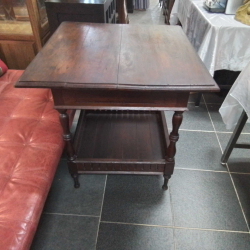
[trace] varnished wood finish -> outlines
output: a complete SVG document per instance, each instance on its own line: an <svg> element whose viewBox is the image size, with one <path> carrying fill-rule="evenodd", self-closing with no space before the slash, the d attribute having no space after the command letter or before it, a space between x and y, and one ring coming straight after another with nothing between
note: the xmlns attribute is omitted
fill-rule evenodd
<svg viewBox="0 0 250 250"><path fill-rule="evenodd" d="M173 128L171 133L170 134L169 141L170 139L170 144L167 150L167 156L166 158L168 162L172 162L174 161L174 157L176 153L176 147L175 145L179 138L179 136L178 131L180 126L182 122L183 117L182 114L184 112L176 111L173 116L172 122Z"/></svg>
<svg viewBox="0 0 250 250"><path fill-rule="evenodd" d="M172 91L166 92L155 90L133 90L105 89L52 89L53 94L54 98L55 108L70 108L81 109L82 106L86 109L113 109L120 110L118 109L133 110L173 110L172 106L175 110L179 110L183 111L187 109L186 104L188 100L189 94L188 92L176 92Z"/></svg>
<svg viewBox="0 0 250 250"><path fill-rule="evenodd" d="M37 0L25 0L28 12L27 20L25 22L21 22L17 21L9 22L8 28L4 29L5 28L0 29L0 57L7 65L11 69L25 69L31 62L47 40L49 35L49 31L48 22L41 25L39 12L37 4ZM3 1L10 7L12 6L11 1L7 1ZM11 14L15 18L15 14L10 8ZM4 22L0 22L3 27L5 26Z"/></svg>
<svg viewBox="0 0 250 250"><path fill-rule="evenodd" d="M40 18L39 11L37 5L37 0L28 0L30 1L26 1L27 9L28 9L29 17L31 24L34 38L36 42L36 46L38 51L40 51L42 47L42 31L40 23ZM50 32L48 31L48 29L46 33Z"/></svg>
<svg viewBox="0 0 250 250"><path fill-rule="evenodd" d="M0 42L0 58L7 64L10 69L25 69L33 59L35 56L37 52L36 46L34 42L32 41L19 41L3 40L1 41Z"/></svg>
<svg viewBox="0 0 250 250"><path fill-rule="evenodd" d="M173 128L171 134L170 132L169 140L170 142L166 152L166 162L170 164L167 164L164 171L164 182L163 189L167 189L167 185L168 181L173 173L175 161L174 163L174 157L176 153L176 142L178 141L179 137L178 131L180 126L182 122L183 116L183 112L179 111L176 111L173 116L172 123Z"/></svg>
<svg viewBox="0 0 250 250"><path fill-rule="evenodd" d="M162 124L161 113L159 112L117 111L86 111L84 116L82 115L78 124L80 128L79 133L76 137L81 137L81 143L78 148L77 153L78 158L86 159L90 158L101 159L121 159L121 161L126 160L126 163L130 159L147 161L154 160L160 160L164 163L166 149L164 139L164 132Z"/></svg>
<svg viewBox="0 0 250 250"><path fill-rule="evenodd" d="M69 125L69 118L67 112L67 110L58 110L60 114L59 116L60 118L60 122L63 129L63 138L66 143L66 145L68 156L71 161L74 160L75 160L76 156L75 151L72 144L72 136L70 132Z"/></svg>
<svg viewBox="0 0 250 250"><path fill-rule="evenodd" d="M176 143L179 137L178 130L182 120L182 113L186 110L190 91L219 91L218 87L194 51L180 27L160 26L108 25L109 24L67 23L61 24L50 40L29 66L15 86L20 87L46 87L51 88L56 108L60 110L61 121L64 132L64 138L67 144L69 159L69 170L75 181L75 187L79 186L78 173L115 173L138 174L163 174L165 179L163 188L167 190L167 183L174 170L174 158L176 151ZM79 119L73 147L71 141L66 114L66 109L79 109L83 110ZM169 137L165 116L163 110L171 110L175 111L173 118L173 130Z"/></svg>
<svg viewBox="0 0 250 250"><path fill-rule="evenodd" d="M72 136L70 132L69 125L69 119L66 108L63 110L58 110L60 114L59 116L61 125L63 129L63 138L65 142L66 146L66 150L68 157L68 161L69 171L71 174L74 180L75 184L74 183L75 188L81 187L78 181L78 172L75 164L73 164L73 162L76 158L76 156L72 141Z"/></svg>
<svg viewBox="0 0 250 250"><path fill-rule="evenodd" d="M91 172L100 173L106 173L110 171L122 173L162 174L166 164L165 157L165 153L167 149L168 139L168 133L162 122L161 112L115 111L84 111L80 116L76 133L74 145L77 150L77 159L74 160L77 166L78 171L82 173L87 173Z"/></svg>
<svg viewBox="0 0 250 250"><path fill-rule="evenodd" d="M51 87L84 89L88 88L115 89L164 90L188 91L218 91L218 87L194 50L180 27L173 26L121 25L78 23L64 22L50 40L50 43L46 45L23 74L17 86L28 87Z"/></svg>

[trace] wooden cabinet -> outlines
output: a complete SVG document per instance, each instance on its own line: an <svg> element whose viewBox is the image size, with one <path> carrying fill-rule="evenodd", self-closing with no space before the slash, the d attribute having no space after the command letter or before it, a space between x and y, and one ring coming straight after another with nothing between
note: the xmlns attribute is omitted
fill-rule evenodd
<svg viewBox="0 0 250 250"><path fill-rule="evenodd" d="M133 13L134 11L134 1L132 0L128 0L126 1L127 9L128 13Z"/></svg>
<svg viewBox="0 0 250 250"><path fill-rule="evenodd" d="M7 65L11 69L25 69L29 64L47 40L49 36L49 28L46 11L44 3L44 0L2 0L0 3L0 57Z"/></svg>
<svg viewBox="0 0 250 250"><path fill-rule="evenodd" d="M91 0L93 1L85 0L46 0L45 2L51 33L54 33L55 31L63 21L83 22L102 23L116 23L116 17L115 19L116 9L116 0Z"/></svg>
<svg viewBox="0 0 250 250"><path fill-rule="evenodd" d="M1 58L5 61L9 68L14 69L25 69L27 66L32 60L35 57L37 49L36 48L35 42L31 41L20 41L3 40L0 44Z"/></svg>

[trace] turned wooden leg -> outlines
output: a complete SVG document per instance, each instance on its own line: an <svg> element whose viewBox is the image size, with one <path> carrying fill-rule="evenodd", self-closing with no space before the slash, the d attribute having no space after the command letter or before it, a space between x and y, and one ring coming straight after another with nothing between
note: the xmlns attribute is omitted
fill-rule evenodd
<svg viewBox="0 0 250 250"><path fill-rule="evenodd" d="M78 178L79 175L77 174L71 174L72 177L74 181L74 186L75 188L79 188L80 186L80 184Z"/></svg>
<svg viewBox="0 0 250 250"><path fill-rule="evenodd" d="M175 163L174 161L174 157L176 153L176 142L178 141L179 137L178 131L180 126L182 122L183 116L183 111L176 111L173 116L172 123L173 127L172 132L171 132L169 137L170 143L167 149L166 160L167 163L166 164L164 173L163 178L164 176L164 185L161 187L165 190L169 189L168 188L168 182L173 172Z"/></svg>
<svg viewBox="0 0 250 250"><path fill-rule="evenodd" d="M69 118L67 112L67 110L58 110L60 114L59 116L60 118L60 122L63 129L63 138L65 142L66 146L66 151L68 159L68 165L69 171L74 180L74 186L75 188L79 188L80 186L78 179L78 173L76 163L75 165L74 161L76 158L76 156L74 148L72 142L72 136L70 132L69 125Z"/></svg>
<svg viewBox="0 0 250 250"><path fill-rule="evenodd" d="M162 187L163 190L167 190L168 188L168 182L171 176L172 175L164 175L166 174L163 175L164 179L164 183Z"/></svg>

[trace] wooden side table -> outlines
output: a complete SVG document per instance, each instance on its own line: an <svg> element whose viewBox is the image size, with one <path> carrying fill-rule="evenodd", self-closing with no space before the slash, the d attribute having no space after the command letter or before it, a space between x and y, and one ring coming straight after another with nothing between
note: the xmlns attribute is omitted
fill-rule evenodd
<svg viewBox="0 0 250 250"><path fill-rule="evenodd" d="M64 133L63 137L67 146L69 170L75 182L75 187L79 187L78 174L88 173L135 174L164 174L164 179L163 189L167 189L167 183L174 170L174 158L176 151L176 143L179 137L178 130L182 121L182 114L187 108L189 93L195 91L219 91L218 87L191 46L180 27L173 26L119 25L78 23L63 23L46 45L26 70L15 87L38 87L51 88L56 109L60 111L60 118ZM77 128L74 140L69 131L67 109L82 109ZM164 114L165 109L174 111L172 131L169 136Z"/></svg>

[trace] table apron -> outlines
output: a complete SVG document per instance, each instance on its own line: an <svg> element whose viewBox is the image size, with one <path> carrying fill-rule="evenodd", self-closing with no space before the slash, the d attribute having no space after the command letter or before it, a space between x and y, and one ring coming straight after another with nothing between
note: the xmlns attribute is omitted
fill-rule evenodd
<svg viewBox="0 0 250 250"><path fill-rule="evenodd" d="M54 88L52 92L54 100L54 104L56 109L97 109L136 110L168 110L183 111L187 110L187 105L189 96L189 92L164 91L136 90L114 90L84 89L58 89Z"/></svg>

